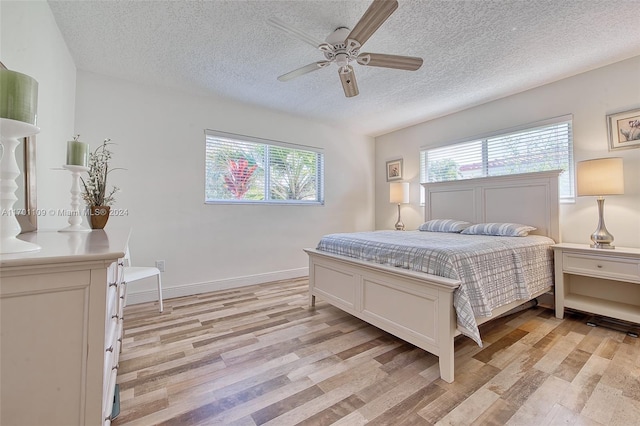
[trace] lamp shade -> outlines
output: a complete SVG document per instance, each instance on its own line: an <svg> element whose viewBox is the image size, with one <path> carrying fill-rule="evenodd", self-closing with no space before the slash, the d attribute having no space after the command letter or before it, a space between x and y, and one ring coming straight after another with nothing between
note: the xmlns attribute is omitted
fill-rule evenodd
<svg viewBox="0 0 640 426"><path fill-rule="evenodd" d="M622 158L614 157L616 158L603 158L583 161L578 163L576 172L577 180L577 192L578 196L593 196L616 195L624 194L624 186L623 163Z"/></svg>
<svg viewBox="0 0 640 426"><path fill-rule="evenodd" d="M27 123L36 126L37 99L38 85L37 81L30 76L10 70L0 69L0 118L10 119Z"/></svg>
<svg viewBox="0 0 640 426"><path fill-rule="evenodd" d="M400 183L390 183L390 195L389 202L396 204L404 204L409 203L409 182L402 182Z"/></svg>

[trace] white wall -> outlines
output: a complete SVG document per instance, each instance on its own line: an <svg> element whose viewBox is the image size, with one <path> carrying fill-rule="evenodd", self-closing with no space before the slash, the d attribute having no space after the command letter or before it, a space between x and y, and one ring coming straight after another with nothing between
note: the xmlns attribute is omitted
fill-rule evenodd
<svg viewBox="0 0 640 426"><path fill-rule="evenodd" d="M74 119L76 80L76 67L64 41L47 2L43 1L0 1L0 59L9 69L29 75L38 81L38 99L37 124L41 131L36 137L37 189L38 208L46 213L50 209L70 209L70 175L65 170L52 171L53 167L60 169L65 160L66 141L72 136L74 129ZM67 218L47 214L38 218L38 227L43 228L53 228L58 229L66 225Z"/></svg>
<svg viewBox="0 0 640 426"><path fill-rule="evenodd" d="M307 256L301 249L315 246L322 235L330 232L370 230L374 228L374 138L347 134L341 130L273 111L208 97L200 97L155 87L147 87L79 70L77 78L76 132L94 148L107 136L115 143L112 165L127 169L112 172L111 182L122 189L112 209L127 209L128 216L110 218L107 227L132 226L131 247L134 263L152 265L155 260L166 260L164 281L167 297L307 274ZM324 148L325 152L325 206L237 205L204 205L204 128ZM146 282L140 287L144 294L136 296L134 287L129 290L130 301L153 299L153 282Z"/></svg>
<svg viewBox="0 0 640 426"><path fill-rule="evenodd" d="M402 205L402 217L407 229L415 229L423 220L423 208L419 206L419 147L439 146L490 132L567 114L573 114L574 148L575 161L602 157L621 156L624 160L625 184L625 195L607 197L605 205L606 226L615 238L614 245L640 247L640 148L609 152L605 117L608 114L640 107L640 56L630 59L450 115L387 134L376 138L376 229L391 229L396 220L397 207L388 203L389 187L385 177L385 161L403 157L405 179L411 182L411 205ZM590 235L596 228L598 214L594 197L577 197L575 204L561 204L561 226L562 238L564 242L588 243Z"/></svg>

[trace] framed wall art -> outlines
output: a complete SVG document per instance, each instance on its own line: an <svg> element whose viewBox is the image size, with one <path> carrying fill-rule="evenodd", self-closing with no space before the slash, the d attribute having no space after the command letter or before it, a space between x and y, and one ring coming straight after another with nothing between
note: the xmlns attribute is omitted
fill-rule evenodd
<svg viewBox="0 0 640 426"><path fill-rule="evenodd" d="M395 159L397 160L386 161L386 171L387 181L393 181L402 180L403 176L403 172L402 168L403 164L403 159Z"/></svg>
<svg viewBox="0 0 640 426"><path fill-rule="evenodd" d="M625 149L630 148L636 148L640 147L640 109L633 110L607 115L607 122L609 145L609 150Z"/></svg>

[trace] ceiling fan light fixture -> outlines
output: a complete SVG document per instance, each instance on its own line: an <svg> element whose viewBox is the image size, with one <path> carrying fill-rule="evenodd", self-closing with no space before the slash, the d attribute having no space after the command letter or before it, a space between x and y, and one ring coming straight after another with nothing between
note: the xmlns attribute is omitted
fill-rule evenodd
<svg viewBox="0 0 640 426"><path fill-rule="evenodd" d="M349 57L346 53L338 53L335 58L336 63L341 69L347 66L349 62L350 58Z"/></svg>

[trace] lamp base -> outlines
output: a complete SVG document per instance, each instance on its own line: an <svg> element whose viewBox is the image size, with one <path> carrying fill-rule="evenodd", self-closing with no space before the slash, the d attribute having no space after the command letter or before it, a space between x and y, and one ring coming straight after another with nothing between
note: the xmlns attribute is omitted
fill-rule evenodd
<svg viewBox="0 0 640 426"><path fill-rule="evenodd" d="M405 226L401 220L400 211L400 204L398 204L398 217L397 221L395 225L395 230L398 231L403 231L405 228Z"/></svg>
<svg viewBox="0 0 640 426"><path fill-rule="evenodd" d="M615 246L611 244L607 243L594 243L590 245L591 248L602 249L615 249Z"/></svg>
<svg viewBox="0 0 640 426"><path fill-rule="evenodd" d="M615 246L612 244L614 239L613 235L608 231L605 225L604 218L604 198L600 196L597 200L599 215L599 219L598 226L595 232L591 235L591 239L593 243L589 246L592 248L601 249L615 249Z"/></svg>

